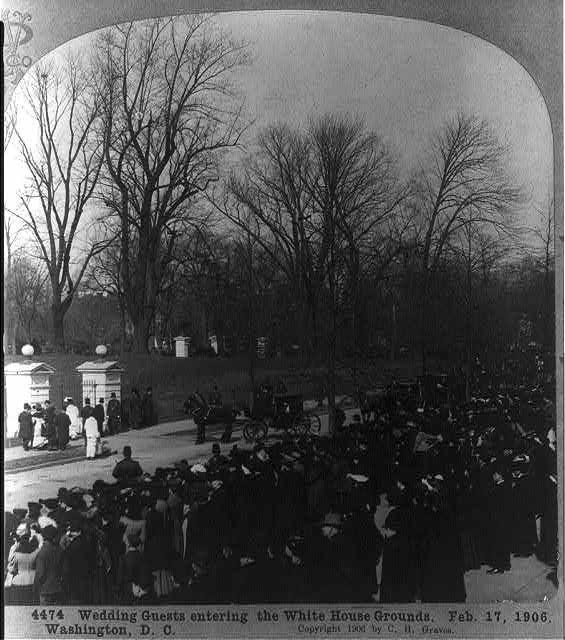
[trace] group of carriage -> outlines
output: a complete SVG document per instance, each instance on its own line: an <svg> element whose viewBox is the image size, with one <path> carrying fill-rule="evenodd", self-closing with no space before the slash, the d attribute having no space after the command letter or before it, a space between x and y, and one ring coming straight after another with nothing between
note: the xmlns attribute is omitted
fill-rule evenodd
<svg viewBox="0 0 565 640"><path fill-rule="evenodd" d="M224 425L226 434L231 434L233 426L239 426L248 442L264 440L269 432L283 430L293 435L320 434L321 422L319 415L305 409L304 397L300 394L277 393L269 384L264 384L255 389L251 406L219 405L211 405L204 410L194 406L189 398L185 406L186 411L198 422L208 425ZM337 410L344 413L354 409L359 415L363 423L374 420L382 409L386 407L389 401L400 402L407 406L414 404L414 409L428 399L448 396L450 386L446 375L429 376L418 379L395 381L387 385L381 384L373 385L371 389L362 390L357 386L353 395L341 396L336 406Z"/></svg>

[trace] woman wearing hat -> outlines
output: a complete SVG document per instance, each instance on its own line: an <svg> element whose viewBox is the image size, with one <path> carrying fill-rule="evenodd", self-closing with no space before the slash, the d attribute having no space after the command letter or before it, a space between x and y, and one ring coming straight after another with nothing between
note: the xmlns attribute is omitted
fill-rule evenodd
<svg viewBox="0 0 565 640"><path fill-rule="evenodd" d="M83 525L81 516L77 514L68 520L66 533L60 543L62 555L61 571L65 603L69 605L79 605L91 602L92 577L94 564L94 555L95 551L88 542L83 532Z"/></svg>
<svg viewBox="0 0 565 640"><path fill-rule="evenodd" d="M36 592L39 596L39 601L40 605L53 605L62 603L61 551L57 542L58 531L56 527L52 525L48 525L41 530L43 540L43 544L37 557L35 579L34 583Z"/></svg>
<svg viewBox="0 0 565 640"><path fill-rule="evenodd" d="M153 576L153 584L155 595L159 598L168 596L177 587L172 571L174 565L173 548L173 527L166 500L166 490L161 495L157 495L146 517L147 539L145 544L144 553Z"/></svg>
<svg viewBox="0 0 565 640"><path fill-rule="evenodd" d="M36 563L40 548L39 539L31 533L28 523L23 522L18 525L15 534L15 541L10 551L8 559L8 567L5 582L5 603L12 605L31 605L35 603L34 583L35 579Z"/></svg>
<svg viewBox="0 0 565 640"><path fill-rule="evenodd" d="M44 419L44 413L41 404L36 404L32 413L32 416L34 425L33 448L36 449L43 449L47 445L46 430Z"/></svg>
<svg viewBox="0 0 565 640"><path fill-rule="evenodd" d="M70 420L70 426L69 435L71 440L75 440L81 435L82 431L82 423L78 407L74 403L73 398L67 396L66 401L66 412Z"/></svg>
<svg viewBox="0 0 565 640"><path fill-rule="evenodd" d="M140 539L141 551L143 549L146 538L146 521L143 517L141 505L137 497L133 497L128 500L124 510L124 514L119 518L119 523L125 527L123 536L123 540L126 546L128 545L128 536L133 535L138 535Z"/></svg>

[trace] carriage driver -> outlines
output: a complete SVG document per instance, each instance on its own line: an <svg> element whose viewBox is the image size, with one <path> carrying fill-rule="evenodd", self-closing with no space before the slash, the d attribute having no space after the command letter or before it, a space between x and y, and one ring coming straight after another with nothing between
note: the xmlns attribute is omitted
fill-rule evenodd
<svg viewBox="0 0 565 640"><path fill-rule="evenodd" d="M193 415L197 428L197 435L196 444L201 444L205 442L205 429L206 421L209 411L209 407L203 395L198 389L193 394L191 399L194 407L193 411Z"/></svg>

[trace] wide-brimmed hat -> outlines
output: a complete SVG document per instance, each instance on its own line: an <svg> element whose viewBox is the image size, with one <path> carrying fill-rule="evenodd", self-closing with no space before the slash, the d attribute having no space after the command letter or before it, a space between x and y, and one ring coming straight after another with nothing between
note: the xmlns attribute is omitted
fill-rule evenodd
<svg viewBox="0 0 565 640"><path fill-rule="evenodd" d="M54 498L49 498L47 499L41 499L38 501L42 504L50 511L57 509L58 505L58 499Z"/></svg>
<svg viewBox="0 0 565 640"><path fill-rule="evenodd" d="M140 531L135 531L128 534L127 535L127 539L129 544L133 547L138 547L141 543Z"/></svg>
<svg viewBox="0 0 565 640"><path fill-rule="evenodd" d="M330 527L339 528L342 523L342 517L340 513L332 512L326 514L321 522L321 527Z"/></svg>

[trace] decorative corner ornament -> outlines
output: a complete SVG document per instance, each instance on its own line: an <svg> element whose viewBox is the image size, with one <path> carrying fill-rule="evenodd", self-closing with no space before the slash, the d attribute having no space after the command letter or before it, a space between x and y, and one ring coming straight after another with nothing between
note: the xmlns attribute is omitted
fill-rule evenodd
<svg viewBox="0 0 565 640"><path fill-rule="evenodd" d="M28 55L21 55L20 47L28 43L33 38L33 31L28 23L33 19L30 13L14 10L2 9L1 18L4 25L5 35L3 49L5 89L9 79L12 85L17 85L19 81L32 63L32 58Z"/></svg>

